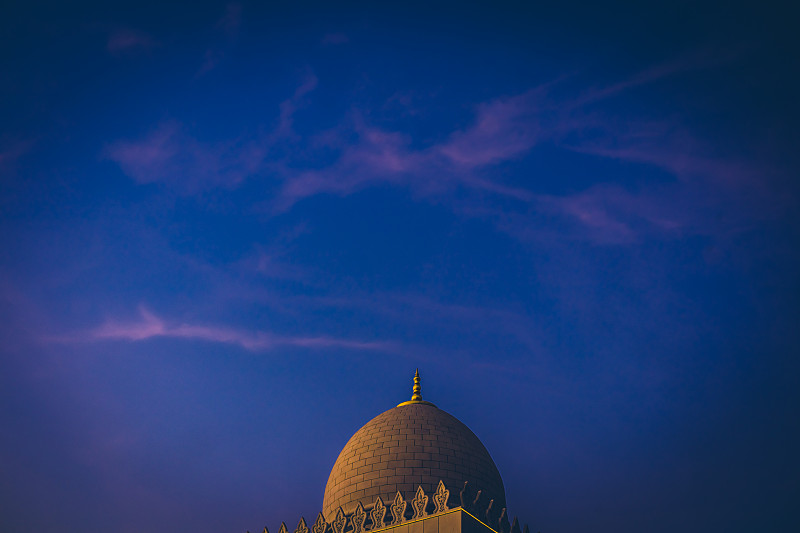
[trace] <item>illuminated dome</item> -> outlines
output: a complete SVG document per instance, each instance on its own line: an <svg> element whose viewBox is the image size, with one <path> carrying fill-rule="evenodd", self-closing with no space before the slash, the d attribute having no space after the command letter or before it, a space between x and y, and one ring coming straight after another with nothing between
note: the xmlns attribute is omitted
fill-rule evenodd
<svg viewBox="0 0 800 533"><path fill-rule="evenodd" d="M456 418L429 402L423 401L420 393L419 376L417 372L412 400L404 402L372 419L352 436L339 455L330 474L325 490L322 513L330 521L340 506L347 513L353 512L358 502L373 503L379 495L384 502L391 502L398 490L404 494L413 493L420 485L427 494L434 492L440 479L454 493L452 497L458 498L458 493L467 480L473 494L480 489L487 502L494 498L494 509L506 508L504 485L498 470L487 450L471 430Z"/></svg>

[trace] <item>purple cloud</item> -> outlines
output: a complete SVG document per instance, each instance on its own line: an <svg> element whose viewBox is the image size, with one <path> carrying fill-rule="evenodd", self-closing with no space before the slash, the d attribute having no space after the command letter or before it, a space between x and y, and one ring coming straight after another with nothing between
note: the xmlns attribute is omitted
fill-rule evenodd
<svg viewBox="0 0 800 533"><path fill-rule="evenodd" d="M292 96L279 105L278 123L273 133L256 138L205 144L188 135L178 123L166 123L141 141L114 143L105 154L140 183L163 182L187 194L215 187L235 187L251 176L270 170L283 182L277 195L266 201L274 213L286 212L303 199L322 194L346 196L380 183L411 189L418 197L440 200L459 188L481 206L452 206L463 214L480 215L480 210L497 219L499 211L506 211L501 227L510 228L512 219L530 228L541 216L556 216L583 230L584 237L600 244L636 243L642 232L674 233L689 227L700 218L687 216L687 204L702 208L699 201L682 201L676 197L692 190L673 185L676 201L673 214L662 208L654 211L653 190L628 193L610 179L607 184L565 197L538 195L534 175L528 183L509 185L490 169L503 163L523 158L544 141L576 152L659 167L685 182L698 181L724 187L759 186L749 165L714 156L709 148L691 137L674 121L657 122L599 112L596 104L631 89L701 65L708 59L693 58L655 66L618 83L571 99L557 98L552 85L564 82L560 79L517 95L499 97L477 105L473 122L466 127L455 129L441 141L419 148L406 133L370 125L364 117L370 114L354 111L348 120L331 130L310 136L295 132L294 115L319 82L310 72ZM326 165L318 166L316 154L325 153Z"/></svg>
<svg viewBox="0 0 800 533"><path fill-rule="evenodd" d="M457 187L517 202L514 208L475 197L480 206L453 206L463 215L493 218L502 230L518 236L543 236L543 230L535 227L545 217L555 217L572 228L570 233L576 238L606 245L633 244L645 235L675 235L688 230L694 231L704 218L699 213L708 209L695 187L679 184L646 186L636 194L610 182L574 194L561 196L536 194L534 181L527 188L506 185L486 172L494 165L526 156L539 142L548 141L573 151L659 167L687 183L693 181L727 187L740 185L757 186L751 165L712 156L709 148L691 137L675 123L630 119L621 124L619 118L601 117L577 107L552 101L547 85L516 96L494 99L478 106L475 119L468 127L452 132L443 142L422 148L414 148L410 138L402 133L382 130L368 125L356 114L350 134L338 136L355 140L339 147L339 156L334 163L321 169L302 171L286 176L281 195L276 201L276 210L284 211L302 199L319 194L348 195L377 183L387 183L410 188L421 197L439 197ZM601 95L607 97L627 88L654 81L680 70L677 65L666 65L636 75Z"/></svg>
<svg viewBox="0 0 800 533"><path fill-rule="evenodd" d="M400 134L383 131L361 125L357 127L358 141L352 145L345 147L336 163L324 169L301 171L287 178L280 195L275 204L275 208L279 211L287 210L300 199L323 193L337 194L342 196L351 194L370 183L383 182L406 183L411 177L409 173L421 168L426 158L408 149L409 139Z"/></svg>
<svg viewBox="0 0 800 533"><path fill-rule="evenodd" d="M317 77L310 70L306 75L303 82L295 91L292 97L282 102L279 107L280 113L279 124L274 136L295 138L297 137L293 129L293 125L294 115L298 108L302 105L304 97L316 88L318 81Z"/></svg>
<svg viewBox="0 0 800 533"><path fill-rule="evenodd" d="M698 150L699 141L692 140L687 133L671 135L666 134L642 135L619 135L614 138L607 138L568 147L575 151L595 155L607 158L646 164L661 168L675 176L684 180L701 178L729 187L758 187L763 173L755 170L748 161L714 157Z"/></svg>
<svg viewBox="0 0 800 533"><path fill-rule="evenodd" d="M322 349L327 348L341 348L372 351L395 352L399 350L395 343L382 341L365 341L325 336L285 336L263 331L248 332L230 328L179 323L171 324L141 306L139 320L129 321L108 321L99 327L73 339L85 342L108 340L137 342L155 338L169 338L205 341L237 345L249 351L264 352L283 346Z"/></svg>
<svg viewBox="0 0 800 533"><path fill-rule="evenodd" d="M390 183L409 187L422 196L436 196L460 186L524 200L533 197L527 191L480 177L472 171L479 167L495 163L529 150L536 140L528 131L522 132L511 123L523 121L518 112L529 109L519 101L507 102L492 102L482 109L474 126L463 131L455 132L444 144L422 149L412 149L410 137L399 132L388 131L367 125L359 114L354 117L352 129L357 141L343 147L336 162L320 170L302 171L287 177L276 205L278 211L286 210L299 200L321 193L335 194L345 196L375 183ZM482 149L476 147L493 135L494 140ZM468 155L471 150L476 153Z"/></svg>
<svg viewBox="0 0 800 533"><path fill-rule="evenodd" d="M189 194L215 187L233 188L248 176L261 169L268 147L263 138L248 142L235 141L213 144L201 142L189 135L179 123L171 121L162 124L143 139L135 141L118 141L106 148L104 156L118 164L124 173L140 183L163 183L180 192Z"/></svg>
<svg viewBox="0 0 800 533"><path fill-rule="evenodd" d="M684 222L664 213L663 198L643 194L635 195L617 186L600 185L573 195L559 196L537 196L537 202L542 212L564 216L579 224L585 230L580 234L598 244L627 244L635 242L643 232L677 232L683 228Z"/></svg>
<svg viewBox="0 0 800 533"><path fill-rule="evenodd" d="M469 169L515 158L529 151L547 132L543 132L538 114L544 95L537 89L513 97L501 98L479 105L475 122L470 128L452 133L448 141L435 149L457 166Z"/></svg>
<svg viewBox="0 0 800 533"><path fill-rule="evenodd" d="M437 195L458 186L534 204L538 196L525 188L508 186L494 178L486 177L485 169L497 164L523 157L543 141L555 142L575 151L582 151L606 157L641 157L643 162L664 167L673 172L684 170L677 163L702 163L698 158L674 157L680 146L671 146L666 154L636 152L632 149L638 144L641 148L645 138L640 134L613 130L613 123L582 111L585 99L578 106L568 102L556 102L550 93L551 83L518 95L494 99L477 106L475 120L466 128L454 131L443 142L419 149L412 148L411 139L402 133L383 130L367 125L358 113L349 133L354 134L355 141L341 148L338 160L325 168L298 172L287 177L278 203L280 211L287 209L300 199L323 193L347 195L374 183L386 182L410 187L423 196ZM608 97L626 89L657 80L680 70L682 64L669 64L643 72L593 96L592 102ZM596 137L601 130L601 139L616 141L618 146L627 146L629 151L603 152ZM709 163L696 169L701 172L714 170ZM591 141L585 139L587 131L592 133ZM348 137L340 131L340 137Z"/></svg>

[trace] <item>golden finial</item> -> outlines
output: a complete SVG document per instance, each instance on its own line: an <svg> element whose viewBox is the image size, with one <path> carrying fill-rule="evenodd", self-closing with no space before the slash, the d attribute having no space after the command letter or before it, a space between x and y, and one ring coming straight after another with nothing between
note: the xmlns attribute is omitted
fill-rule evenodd
<svg viewBox="0 0 800 533"><path fill-rule="evenodd" d="M417 367L414 378L413 392L412 396L411 401L422 401L420 380L419 371Z"/></svg>
<svg viewBox="0 0 800 533"><path fill-rule="evenodd" d="M413 393L410 401L403 402L398 405L398 407L401 406L413 404L422 404L429 405L435 407L435 405L430 402L424 401L421 394L421 380L419 375L419 371L417 368L414 377Z"/></svg>

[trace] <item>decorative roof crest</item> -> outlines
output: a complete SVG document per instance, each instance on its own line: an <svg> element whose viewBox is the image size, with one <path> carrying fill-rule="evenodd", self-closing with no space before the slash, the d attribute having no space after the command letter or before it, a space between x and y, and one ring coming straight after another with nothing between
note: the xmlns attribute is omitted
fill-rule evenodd
<svg viewBox="0 0 800 533"><path fill-rule="evenodd" d="M385 505L380 497L378 497L371 512L370 513L370 517L372 521L372 529L379 529L385 527L384 520L387 510Z"/></svg>
<svg viewBox="0 0 800 533"><path fill-rule="evenodd" d="M405 521L404 515L407 507L407 502L403 498L402 494L398 491L390 508L393 519L392 525L397 525Z"/></svg>
<svg viewBox="0 0 800 533"><path fill-rule="evenodd" d="M327 528L327 524L323 515L322 512L320 512L312 528L313 533L325 533Z"/></svg>
<svg viewBox="0 0 800 533"><path fill-rule="evenodd" d="M440 480L437 487L435 494L433 495L433 499L435 507L434 513L437 514L448 510L447 502L448 500L450 491L446 489L446 488L442 480Z"/></svg>
<svg viewBox="0 0 800 533"><path fill-rule="evenodd" d="M360 501L358 502L356 510L352 516L351 521L353 527L350 533L363 533L364 529L364 525L367 516Z"/></svg>
<svg viewBox="0 0 800 533"><path fill-rule="evenodd" d="M293 533L368 533L404 523L408 520L419 520L429 516L446 512L452 510L448 505L450 491L441 479L432 495L426 495L423 487L419 485L412 500L406 501L399 490L388 507L380 496L365 509L362 502L358 501L354 511L346 515L342 507L338 508L334 519L329 524L321 511L310 529L303 516ZM482 490L476 491L475 498L471 498L471 489L466 481L459 494L460 508L477 516L482 516L485 522L494 533L530 533L527 523L522 528L517 517L510 523L506 508L501 508L499 514L494 498L487 502ZM281 522L279 533L289 533L285 522ZM410 502L413 515L410 519L405 515ZM386 516L390 511L392 523L387 523ZM268 528L264 527L263 533L269 533ZM433 509L429 511L428 503L432 504Z"/></svg>
<svg viewBox="0 0 800 533"><path fill-rule="evenodd" d="M345 528L347 524L347 518L343 511L341 507L339 507L335 519L332 521L331 526L334 533L344 533Z"/></svg>
<svg viewBox="0 0 800 533"><path fill-rule="evenodd" d="M424 491L421 486L418 486L415 496L412 501L412 507L414 512L413 519L423 518L423 517L427 516L426 508L428 503L429 497L425 495Z"/></svg>
<svg viewBox="0 0 800 533"><path fill-rule="evenodd" d="M398 404L398 407L407 405L418 404L430 405L431 406L436 407L433 403L422 400L421 387L421 380L419 375L419 371L420 370L416 369L412 394L411 400Z"/></svg>

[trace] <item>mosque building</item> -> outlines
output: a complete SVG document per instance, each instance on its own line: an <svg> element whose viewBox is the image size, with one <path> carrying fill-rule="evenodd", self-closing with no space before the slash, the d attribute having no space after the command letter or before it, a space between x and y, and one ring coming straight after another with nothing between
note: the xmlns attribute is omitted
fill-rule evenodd
<svg viewBox="0 0 800 533"><path fill-rule="evenodd" d="M351 437L339 455L332 469L325 489L322 510L311 526L302 518L293 533L529 533L527 524L522 530L516 517L509 523L503 480L487 449L469 428L453 416L422 398L419 371L414 376L413 397L369 421ZM279 533L289 533L287 526L282 522Z"/></svg>

